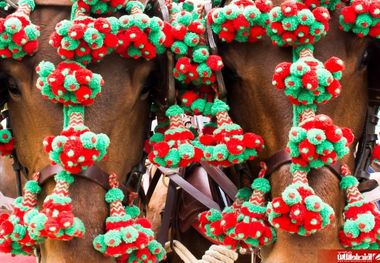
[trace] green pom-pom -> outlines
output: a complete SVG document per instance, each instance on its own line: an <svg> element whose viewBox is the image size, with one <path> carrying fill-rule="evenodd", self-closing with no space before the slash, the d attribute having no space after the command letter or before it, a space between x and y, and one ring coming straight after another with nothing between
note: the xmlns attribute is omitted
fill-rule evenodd
<svg viewBox="0 0 380 263"><path fill-rule="evenodd" d="M324 202L319 197L315 195L312 195L305 198L305 204L308 210L310 211L319 212L323 207Z"/></svg>
<svg viewBox="0 0 380 263"><path fill-rule="evenodd" d="M108 190L105 196L105 199L107 203L109 203L117 201L122 201L124 199L124 195L122 191L118 188L110 188L112 189Z"/></svg>
<svg viewBox="0 0 380 263"><path fill-rule="evenodd" d="M104 234L104 242L107 246L114 247L118 246L122 242L121 237L121 233L117 230L111 230Z"/></svg>
<svg viewBox="0 0 380 263"><path fill-rule="evenodd" d="M69 173L65 171L61 171L54 176L55 181L63 181L69 184L72 184L74 181L74 177Z"/></svg>
<svg viewBox="0 0 380 263"><path fill-rule="evenodd" d="M298 189L299 185L295 184L290 184L282 193L282 197L286 204L291 205L293 205L302 201L302 198L297 189Z"/></svg>
<svg viewBox="0 0 380 263"><path fill-rule="evenodd" d="M106 251L107 247L104 241L104 235L98 235L98 237L97 235L93 241L93 247L100 252L103 253Z"/></svg>
<svg viewBox="0 0 380 263"><path fill-rule="evenodd" d="M189 159L193 158L195 153L194 148L194 146L188 143L183 144L179 145L178 150L179 154L182 159Z"/></svg>
<svg viewBox="0 0 380 263"><path fill-rule="evenodd" d="M184 114L184 112L182 108L180 106L176 105L173 105L169 107L166 111L166 116L168 117Z"/></svg>
<svg viewBox="0 0 380 263"><path fill-rule="evenodd" d="M211 110L212 111L212 115L214 115L214 116L218 113L224 112L225 111L229 111L230 108L229 107L226 103L221 100L217 99L215 99L214 103Z"/></svg>
<svg viewBox="0 0 380 263"><path fill-rule="evenodd" d="M213 159L219 161L223 161L227 159L229 154L227 147L225 144L219 144L215 146L212 155L213 153Z"/></svg>
<svg viewBox="0 0 380 263"><path fill-rule="evenodd" d="M135 218L140 215L140 210L137 206L133 205L134 206L127 206L126 209L126 213L133 218Z"/></svg>
<svg viewBox="0 0 380 263"><path fill-rule="evenodd" d="M131 226L127 226L129 227L121 228L121 237L124 242L128 243L132 243L136 241L139 234L137 230L133 227Z"/></svg>
<svg viewBox="0 0 380 263"><path fill-rule="evenodd" d="M353 176L351 175L349 176L345 176L341 179L340 186L342 189L346 190L348 188L353 187L355 186L356 188L359 184L358 180Z"/></svg>
<svg viewBox="0 0 380 263"><path fill-rule="evenodd" d="M198 63L202 63L206 61L209 56L209 52L207 48L205 47L201 47L197 49L193 52L193 60Z"/></svg>
<svg viewBox="0 0 380 263"><path fill-rule="evenodd" d="M37 194L41 191L41 187L39 186L38 182L34 181L35 180L31 180L27 182L26 182L25 186L25 190L30 192L34 194Z"/></svg>
<svg viewBox="0 0 380 263"><path fill-rule="evenodd" d="M252 193L252 190L251 189L247 187L242 187L244 188L240 188L237 193L235 197L236 198L242 199L244 200L248 200L250 197Z"/></svg>
<svg viewBox="0 0 380 263"><path fill-rule="evenodd" d="M251 187L254 189L258 190L264 193L268 193L270 190L271 189L269 181L265 178L256 178L253 182Z"/></svg>

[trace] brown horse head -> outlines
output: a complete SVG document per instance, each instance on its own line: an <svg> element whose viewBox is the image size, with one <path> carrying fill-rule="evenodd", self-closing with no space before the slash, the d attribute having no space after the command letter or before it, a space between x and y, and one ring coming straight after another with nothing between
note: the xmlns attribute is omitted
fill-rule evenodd
<svg viewBox="0 0 380 263"><path fill-rule="evenodd" d="M266 148L262 155L263 160L286 147L288 139L288 133L292 123L292 106L284 93L277 90L271 84L274 69L280 62L292 62L292 49L273 46L268 37L264 40L251 44L241 44L235 43L223 45L221 52L224 62L231 71L228 83L228 100L231 106L231 114L235 121L240 124L248 131L252 131L263 136ZM359 66L367 44L365 40L359 39L352 34L344 33L338 29L338 13L331 13L330 29L326 37L320 40L315 46L314 56L323 62L332 56L336 56L344 60L346 65L341 82L343 89L341 96L325 105L319 107L317 112L329 115L338 126L351 128L357 139L361 136L367 104L367 85L366 70ZM317 262L319 249L339 249L338 229L343 223L342 212L344 205L344 195L339 187L339 180L328 168L312 171L308 176L310 185L321 198L335 209L336 219L334 224L328 228L310 236L304 237L282 231L277 231L277 241L272 246L261 249L265 263ZM271 193L272 198L280 196L285 187L291 183L291 175L289 171L289 165L284 165L271 174L270 180L272 188ZM348 163L352 168L353 162L354 142L349 155L345 156L343 162ZM253 169L258 164L251 164Z"/></svg>
<svg viewBox="0 0 380 263"><path fill-rule="evenodd" d="M142 97L143 86L155 63L142 60L124 59L115 54L111 54L100 63L90 65L89 69L102 75L105 83L101 96L96 99L94 104L86 109L85 124L95 133L104 133L108 135L111 141L107 159L98 164L105 172L118 174L122 182L133 166L140 161L143 146L145 129L148 121L149 101ZM32 22L41 27L40 47L38 52L32 57L24 58L21 62L10 60L1 60L1 72L7 75L9 93L8 106L14 135L16 142L16 149L20 162L29 170L29 176L50 164L48 156L43 150L42 140L47 136L59 134L62 129L63 123L62 105L44 100L36 86L37 75L35 69L39 62L45 60L50 61L56 65L61 61L55 49L48 44L49 37L53 32L56 24L64 19L68 19L70 15L70 8L66 6L37 6L31 17ZM75 239L68 242L48 240L42 245L42 262L76 262L84 260L88 262L113 262L112 258L105 258L92 248L92 239L104 231L104 220L108 216L109 210L104 200L105 189L87 180L77 178L70 189L70 194L73 200L73 213L82 220L86 227L86 235L81 239ZM42 201L44 196L52 191L55 183L50 179L43 187L43 193L39 200Z"/></svg>

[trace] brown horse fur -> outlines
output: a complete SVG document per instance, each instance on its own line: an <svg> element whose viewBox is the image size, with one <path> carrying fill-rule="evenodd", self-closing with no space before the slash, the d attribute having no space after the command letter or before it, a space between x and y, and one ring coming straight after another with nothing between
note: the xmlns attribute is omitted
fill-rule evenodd
<svg viewBox="0 0 380 263"><path fill-rule="evenodd" d="M280 48L272 45L267 37L265 40L252 44L240 44L236 43L224 45L220 52L226 65L234 70L237 76L228 82L228 101L231 108L231 115L236 122L242 125L244 129L262 135L266 145L266 149L260 157L266 159L278 151L285 148L288 140L288 132L291 126L292 116L292 109L290 103L282 91L278 91L272 86L271 81L275 66L281 62L292 61L292 55L291 48ZM366 40L361 40L352 34L338 30L338 12L334 12L330 26L330 30L325 38L315 45L314 56L322 62L332 56L336 56L344 60L346 65L342 81L343 91L341 96L327 104L319 107L319 112L329 115L337 125L351 128L358 139L360 137L365 117L367 101L367 90L366 70L359 68L361 58L366 47ZM337 231L342 224L342 211L344 204L344 196L338 185L339 181L327 168L313 172L309 177L310 185L314 188L317 194L334 208L336 215L336 223L330 228L308 237L302 237L277 230L278 237L276 243L270 247L263 248L261 252L265 263L272 263L317 262L319 249L335 249L340 248ZM282 191L291 181L288 165L282 167L271 175L271 182L272 188L271 195L275 197L280 195ZM353 167L353 146L350 153L343 161Z"/></svg>
<svg viewBox="0 0 380 263"><path fill-rule="evenodd" d="M144 137L144 131L148 117L149 108L148 101L139 99L144 81L153 68L153 63L141 60L123 59L116 55L110 55L100 63L91 65L90 69L102 75L106 83L101 96L95 100L94 104L86 110L86 124L93 131L97 133L103 132L109 135L111 142L107 159L98 165L105 171L117 173L122 181L133 166L137 164L141 156ZM40 48L37 54L20 62L12 61L1 61L1 70L16 80L21 95L11 94L8 103L9 110L16 142L17 153L22 164L32 173L40 170L49 164L48 155L43 152L42 145L43 137L51 135L57 135L63 127L62 106L44 100L35 85L37 76L34 69L41 60L48 60L56 64L61 61L57 54L55 49L48 45L48 39L58 21L69 18L70 11L68 7L38 7L32 14L32 21L41 27ZM95 236L104 231L104 221L108 214L109 210L104 200L105 191L99 186L86 180L77 179L70 189L74 212L85 224L87 231L83 239L77 239L67 242L48 240L42 245L42 262L66 263L83 262L113 262L113 259L105 258L92 248L92 241ZM54 186L53 179L44 186L43 196L51 192Z"/></svg>
<svg viewBox="0 0 380 263"><path fill-rule="evenodd" d="M16 178L13 169L12 165L13 161L12 159L5 157L0 157L0 192L4 195L8 197L15 198L17 197ZM21 179L24 179L22 175Z"/></svg>

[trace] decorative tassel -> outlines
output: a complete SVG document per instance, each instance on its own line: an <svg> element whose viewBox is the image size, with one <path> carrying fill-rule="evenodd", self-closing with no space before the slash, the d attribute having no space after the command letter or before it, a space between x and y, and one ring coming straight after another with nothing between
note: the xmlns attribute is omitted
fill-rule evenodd
<svg viewBox="0 0 380 263"><path fill-rule="evenodd" d="M82 106L68 106L65 114L69 120L68 126L63 130L59 136L51 136L44 139L44 149L49 155L52 164L59 164L67 171L74 174L85 170L96 162L101 160L105 157L110 142L108 136L104 134L96 134L90 131L84 124L84 110Z"/></svg>
<svg viewBox="0 0 380 263"><path fill-rule="evenodd" d="M74 177L69 173L65 171L58 172L54 177L56 184L52 193L45 198L42 209L39 213L33 214L30 219L29 226L31 233L38 237L44 237L59 240L67 241L72 239L75 237L83 237L85 232L85 228L81 220L73 215L72 208L72 201L69 195L69 187L74 181Z"/></svg>
<svg viewBox="0 0 380 263"><path fill-rule="evenodd" d="M254 133L244 133L242 128L237 124L232 122L232 121L228 114L229 106L219 99L215 99L212 109L212 114L216 116L218 127L213 133L212 137L208 135L199 137L199 141L203 146L205 160L215 166L220 165L226 167L243 162L247 160L253 160L264 147L262 138Z"/></svg>
<svg viewBox="0 0 380 263"><path fill-rule="evenodd" d="M236 195L235 199L233 203L230 207L226 207L222 212L215 209L211 209L201 213L198 215L198 219L199 223L198 230L206 236L215 243L224 245L228 248L233 249L238 249L242 248L247 249L250 247L243 241L240 241L234 238L232 238L226 230L232 227L234 227L240 214L240 211L243 203L248 200L252 193L252 191L248 188L241 188Z"/></svg>
<svg viewBox="0 0 380 263"><path fill-rule="evenodd" d="M164 248L154 239L154 233L151 229L151 223L146 219L137 217L140 213L139 209L135 206L131 206L126 209L122 204L124 197L123 193L118 187L119 185L116 174L111 174L109 179L111 188L107 193L105 197L106 202L110 204L110 215L106 220L106 233L96 237L93 242L94 248L106 256L109 256L117 258L118 262L158 262L164 259L166 256Z"/></svg>
<svg viewBox="0 0 380 263"><path fill-rule="evenodd" d="M2 129L2 127L0 123L0 155L3 156L7 156L11 155L14 149L14 139L12 135L11 130L7 129Z"/></svg>
<svg viewBox="0 0 380 263"><path fill-rule="evenodd" d="M170 168L185 167L194 162L199 162L203 155L202 150L193 144L194 134L188 129L184 125L180 116L185 112L177 105L172 105L166 112L167 117L170 119L170 128L165 133L163 141L155 143L152 150L148 157L151 162L157 165Z"/></svg>
<svg viewBox="0 0 380 263"><path fill-rule="evenodd" d="M266 31L266 26L268 22L268 12L273 6L271 1L256 1L244 0L246 1L238 0L234 0L229 4L224 6L224 7L212 9L207 15L207 21L211 26L213 31L222 41L229 42L235 41L240 42L255 42L262 39L265 35Z"/></svg>
<svg viewBox="0 0 380 263"><path fill-rule="evenodd" d="M259 174L258 178L254 179L252 186L253 192L249 200L243 203L240 212L238 219L236 224L233 224L231 229L227 230L227 232L233 232L236 239L241 240L253 247L257 247L272 244L276 239L276 233L274 229L268 222L266 211L265 194L269 193L271 188L268 180L264 177L267 169L266 165L262 161L261 166L262 168Z"/></svg>
<svg viewBox="0 0 380 263"><path fill-rule="evenodd" d="M304 4L296 2L292 0L288 0L281 3L281 5L272 8L269 14L270 23L267 32L268 36L272 39L272 44L279 46L296 46L306 44L312 44L317 42L323 36L325 36L329 28L330 13L325 7L318 7L311 11Z"/></svg>
<svg viewBox="0 0 380 263"><path fill-rule="evenodd" d="M380 249L380 214L374 203L366 202L357 188L359 182L353 175L352 177L350 170L347 165L342 165L342 177L340 185L341 188L346 191L347 199L347 204L344 209L344 214L345 221L342 228L339 233L339 238L342 245L347 248L356 249Z"/></svg>
<svg viewBox="0 0 380 263"><path fill-rule="evenodd" d="M335 218L334 211L328 204L322 201L319 197L315 195L314 190L308 185L307 172L302 171L295 169L293 163L290 168L293 175L292 184L285 188L280 197L273 198L272 202L269 202L267 208L268 219L271 225L276 228L281 229L290 233L296 233L302 236L308 236L329 226Z"/></svg>
<svg viewBox="0 0 380 263"><path fill-rule="evenodd" d="M4 59L8 58L12 58L16 60L20 60L27 55L33 55L37 51L38 47L38 40L37 40L40 35L39 27L33 24L30 20L30 15L31 11L35 9L35 4L33 0L22 0L18 2L18 7L15 13L9 15L5 18L0 18L0 57Z"/></svg>
<svg viewBox="0 0 380 263"><path fill-rule="evenodd" d="M268 180L263 177L266 171L266 165L262 163L262 169L259 174L259 177L255 179L252 185L253 192L247 188L240 189L232 206L225 208L222 212L212 209L199 214L199 230L216 243L224 245L232 249L246 249L251 250L255 247L267 245L275 241L276 237L275 231L269 224L266 217L266 206L264 200L264 195L270 191L270 185Z"/></svg>
<svg viewBox="0 0 380 263"><path fill-rule="evenodd" d="M380 6L378 1L372 0L351 0L349 6L344 7L341 12L340 19L340 27L343 31L347 32L351 31L360 37L371 36L369 37L380 38Z"/></svg>
<svg viewBox="0 0 380 263"><path fill-rule="evenodd" d="M292 158L293 167L302 171L308 172L311 168L320 168L326 165L333 164L349 152L349 145L354 141L354 136L351 130L347 128L340 128L334 125L331 119L327 115L320 115L312 116L301 122L299 126L291 128L289 135L289 140L287 148Z"/></svg>
<svg viewBox="0 0 380 263"><path fill-rule="evenodd" d="M28 221L34 214L38 213L37 207L37 194L41 191L41 187L38 184L38 180L39 174L37 173L33 175L33 179L27 182L24 187L24 196L16 198L14 209L11 214L4 213L0 215L0 251L4 253L10 253L13 255L31 255L36 245L44 240L42 238L31 233L28 227Z"/></svg>
<svg viewBox="0 0 380 263"><path fill-rule="evenodd" d="M340 95L342 89L339 80L341 79L344 68L344 62L338 58L332 57L323 64L313 56L313 46L309 45L300 47L302 48L296 51L299 53L299 59L292 63L284 62L277 65L273 76L272 83L277 89L283 90L293 105L308 105L326 103L333 98L335 98Z"/></svg>

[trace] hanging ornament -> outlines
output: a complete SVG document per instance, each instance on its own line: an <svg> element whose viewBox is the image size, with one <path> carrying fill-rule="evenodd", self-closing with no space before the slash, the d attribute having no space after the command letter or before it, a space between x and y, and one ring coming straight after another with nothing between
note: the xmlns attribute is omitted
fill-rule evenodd
<svg viewBox="0 0 380 263"><path fill-rule="evenodd" d="M335 216L334 211L331 207L315 194L313 189L309 186L307 178L307 173L296 169L292 163L291 171L293 176L292 184L291 184L285 188L280 197L273 198L271 202L268 203L267 209L268 219L271 225L278 229L286 231L290 233L296 233L302 236L308 236L327 227L333 223Z"/></svg>
<svg viewBox="0 0 380 263"><path fill-rule="evenodd" d="M0 214L0 252L7 253L14 255L32 255L37 244L43 241L43 238L35 235L31 232L28 226L28 221L34 214L38 213L37 207L37 196L40 192L41 188L38 184L39 173L33 174L33 179L25 183L23 196L15 199L15 206L11 214L5 213Z"/></svg>
<svg viewBox="0 0 380 263"><path fill-rule="evenodd" d="M69 173L65 171L61 171L54 176L56 184L52 193L47 196L43 202L42 209L39 213L35 213L30 217L29 224L29 228L32 234L37 237L44 237L59 240L67 241L72 239L75 237L83 237L85 232L85 228L81 220L73 215L72 208L72 200L69 196L69 187L74 181L74 177Z"/></svg>
<svg viewBox="0 0 380 263"><path fill-rule="evenodd" d="M20 60L27 55L33 55L37 51L38 47L38 40L37 40L40 35L39 27L33 24L30 19L30 15L35 6L34 0L20 0L18 3L18 7L16 11L5 18L0 18L0 57L4 59L9 58Z"/></svg>
<svg viewBox="0 0 380 263"><path fill-rule="evenodd" d="M126 209L122 203L124 196L123 192L118 187L119 185L116 174L111 174L109 180L111 189L106 193L105 200L110 206L110 215L106 220L106 233L96 236L93 242L94 248L106 256L109 256L117 258L118 262L139 262L154 263L163 260L166 256L165 251L161 244L154 239L154 232L152 231L150 222L144 218L136 218L140 213L139 209L135 206L131 206Z"/></svg>
<svg viewBox="0 0 380 263"><path fill-rule="evenodd" d="M326 103L330 100L339 96L342 89L339 81L342 76L342 70L344 69L344 65L343 61L336 57L332 57L325 62L324 64L313 57L313 48L310 44L306 46L302 46L299 50L299 59L293 63L283 62L276 66L272 81L272 84L278 89L283 90L288 97L292 104L299 105L303 105L322 104Z"/></svg>
<svg viewBox="0 0 380 263"><path fill-rule="evenodd" d="M357 187L359 183L357 179L353 176L351 174L350 170L347 165L342 165L342 177L340 187L346 192L347 198L347 205L345 206L343 215L345 220L342 228L339 233L340 242L344 247L352 249L380 249L380 214L374 203L366 202Z"/></svg>
<svg viewBox="0 0 380 263"><path fill-rule="evenodd" d="M292 127L289 133L289 141L287 147L292 160L293 166L303 171L308 171L312 168L320 168L324 166L333 164L349 152L349 147L352 143L355 137L349 128L341 128L333 124L332 120L328 116L320 114L306 119L300 123L298 127Z"/></svg>
<svg viewBox="0 0 380 263"><path fill-rule="evenodd" d="M12 135L11 130L2 128L1 123L0 126L0 155L3 156L7 156L11 155L14 149L14 139Z"/></svg>
<svg viewBox="0 0 380 263"><path fill-rule="evenodd" d="M177 105L173 105L166 111L166 115L170 120L170 127L165 132L163 141L155 143L153 146L153 150L148 157L151 162L157 165L170 168L185 167L195 162L199 162L201 159L203 154L202 150L193 144L194 134L184 126L181 115L185 112Z"/></svg>
<svg viewBox="0 0 380 263"><path fill-rule="evenodd" d="M264 147L262 138L254 133L244 133L242 128L238 124L233 123L228 113L229 108L227 104L218 99L215 99L212 109L212 113L216 118L218 127L213 132L213 136L207 135L199 137L199 141L202 146L204 153L204 159L214 166L220 165L225 167L240 163L247 160L253 160Z"/></svg>

